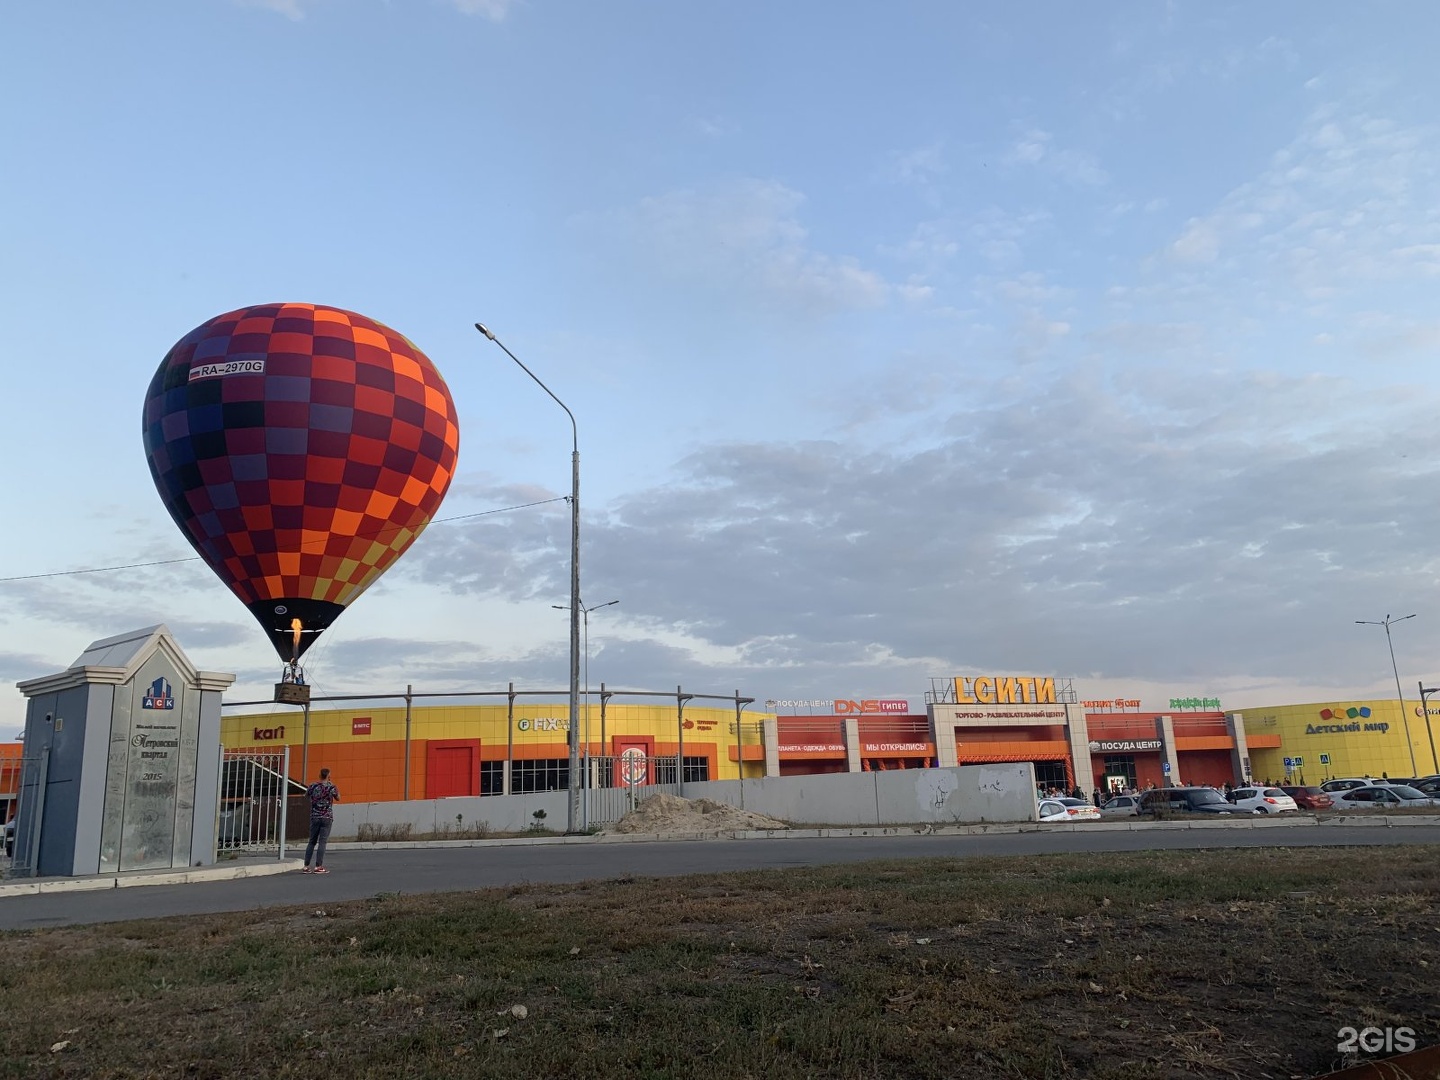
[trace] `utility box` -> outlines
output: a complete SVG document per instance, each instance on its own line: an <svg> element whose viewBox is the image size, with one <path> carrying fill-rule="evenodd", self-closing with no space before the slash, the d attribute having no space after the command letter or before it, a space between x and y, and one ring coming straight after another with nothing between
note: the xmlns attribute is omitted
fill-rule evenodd
<svg viewBox="0 0 1440 1080"><path fill-rule="evenodd" d="M236 680L233 674L197 671L164 625L157 625L92 643L67 671L18 683L27 704L13 871L34 876L76 876L205 865L214 862L219 775L221 694Z"/></svg>

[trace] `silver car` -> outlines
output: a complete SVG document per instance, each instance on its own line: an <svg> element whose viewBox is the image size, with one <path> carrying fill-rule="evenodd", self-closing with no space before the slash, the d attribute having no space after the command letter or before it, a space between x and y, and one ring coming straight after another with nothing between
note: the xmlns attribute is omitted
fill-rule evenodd
<svg viewBox="0 0 1440 1080"><path fill-rule="evenodd" d="M1109 799L1100 806L1100 813L1106 817L1129 816L1137 816L1140 799L1139 795L1118 795Z"/></svg>
<svg viewBox="0 0 1440 1080"><path fill-rule="evenodd" d="M1337 810L1379 810L1414 809L1440 806L1440 798L1432 798L1413 788L1401 785L1369 785L1330 793Z"/></svg>

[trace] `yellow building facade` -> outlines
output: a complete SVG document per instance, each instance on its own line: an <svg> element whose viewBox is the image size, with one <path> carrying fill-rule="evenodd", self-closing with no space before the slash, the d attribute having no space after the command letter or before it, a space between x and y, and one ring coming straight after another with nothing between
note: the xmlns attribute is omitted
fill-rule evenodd
<svg viewBox="0 0 1440 1080"><path fill-rule="evenodd" d="M561 789L569 782L568 703L515 701L498 704L432 705L295 709L222 716L221 740L226 749L290 750L290 776L312 782L320 768L329 768L348 802L420 799ZM666 704L589 704L580 711L580 756L592 773L592 786L619 786L622 755L634 783L674 782L675 757L682 746L686 781L737 779L765 774L759 715L730 708L678 706L673 700Z"/></svg>
<svg viewBox="0 0 1440 1080"><path fill-rule="evenodd" d="M1246 709L1243 714L1246 734L1280 735L1279 748L1256 750L1251 754L1252 774L1257 780L1280 781L1288 776L1295 783L1317 784L1330 777L1421 777L1440 773L1440 762L1433 753L1433 718L1423 715L1418 701L1406 701L1403 713L1398 699L1381 700L1347 700Z"/></svg>

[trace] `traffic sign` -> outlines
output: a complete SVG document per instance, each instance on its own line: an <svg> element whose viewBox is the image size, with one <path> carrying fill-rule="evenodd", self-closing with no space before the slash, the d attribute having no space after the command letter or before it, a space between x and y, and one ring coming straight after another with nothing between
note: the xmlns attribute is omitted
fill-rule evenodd
<svg viewBox="0 0 1440 1080"><path fill-rule="evenodd" d="M1303 757L1298 756L1293 759L1294 766L1298 767L1303 767L1304 761Z"/></svg>
<svg viewBox="0 0 1440 1080"><path fill-rule="evenodd" d="M1323 753L1319 755L1319 763L1322 765L1328 765L1330 762L1330 755Z"/></svg>
<svg viewBox="0 0 1440 1080"><path fill-rule="evenodd" d="M1162 773L1165 775L1169 775L1171 771L1171 766L1169 762L1162 762Z"/></svg>
<svg viewBox="0 0 1440 1080"><path fill-rule="evenodd" d="M1287 770L1293 767L1295 763L1294 759L1290 757L1285 757L1283 760L1283 765Z"/></svg>

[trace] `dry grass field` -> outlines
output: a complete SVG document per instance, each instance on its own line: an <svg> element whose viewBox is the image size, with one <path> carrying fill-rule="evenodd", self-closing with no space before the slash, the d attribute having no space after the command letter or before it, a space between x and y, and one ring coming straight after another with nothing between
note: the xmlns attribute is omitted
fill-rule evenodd
<svg viewBox="0 0 1440 1080"><path fill-rule="evenodd" d="M1440 1042L1440 865L1432 848L1408 847L1183 852L913 861L422 896L391 894L327 906L0 934L0 1078L444 1077L971 1078L1309 1077L1355 1061L1336 1050L1341 1027L1413 1028L1419 1046Z"/></svg>

